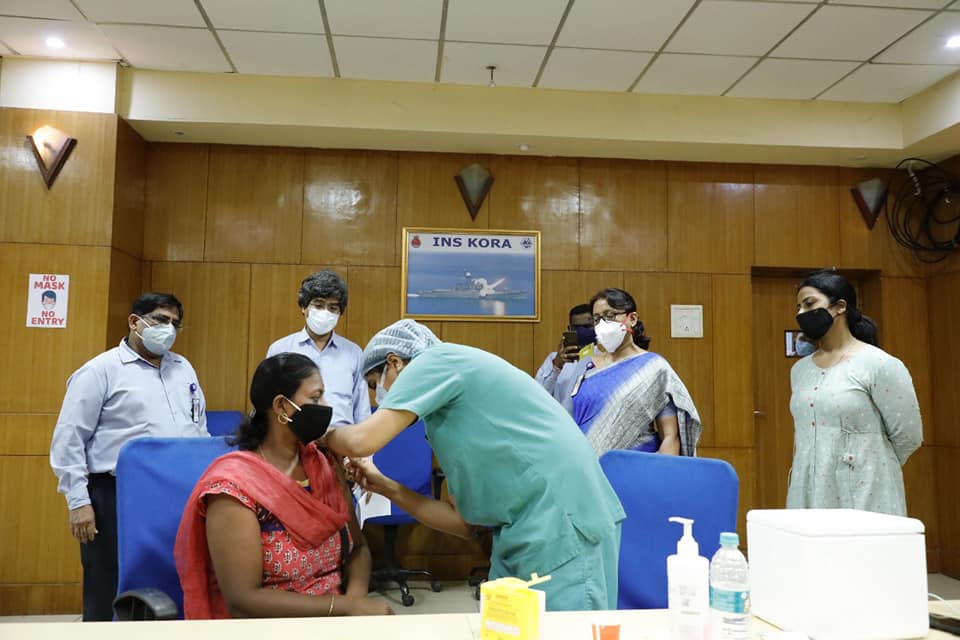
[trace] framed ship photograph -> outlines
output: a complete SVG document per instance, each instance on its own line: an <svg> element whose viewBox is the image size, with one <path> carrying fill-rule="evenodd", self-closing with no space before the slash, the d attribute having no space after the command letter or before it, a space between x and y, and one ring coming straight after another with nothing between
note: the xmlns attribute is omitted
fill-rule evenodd
<svg viewBox="0 0 960 640"><path fill-rule="evenodd" d="M422 320L519 321L538 322L540 314L540 231L512 231L403 228L401 307L402 316Z"/></svg>

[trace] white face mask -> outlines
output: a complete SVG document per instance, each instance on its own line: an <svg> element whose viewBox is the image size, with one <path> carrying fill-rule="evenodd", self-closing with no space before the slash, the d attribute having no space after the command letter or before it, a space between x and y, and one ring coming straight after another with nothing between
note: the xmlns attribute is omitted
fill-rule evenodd
<svg viewBox="0 0 960 640"><path fill-rule="evenodd" d="M377 384L375 392L375 401L377 406L381 405L385 398L388 392L384 385L385 376L386 370L386 364Z"/></svg>
<svg viewBox="0 0 960 640"><path fill-rule="evenodd" d="M595 328L595 332L598 343L609 353L615 352L623 342L624 337L627 333L627 329L623 323L615 321L610 321L603 319Z"/></svg>
<svg viewBox="0 0 960 640"><path fill-rule="evenodd" d="M146 350L155 355L160 356L164 355L174 344L176 337L176 329L171 323L163 324L158 324L147 327L142 333L136 332L141 339ZM140 319L146 323L147 321L141 317Z"/></svg>
<svg viewBox="0 0 960 640"><path fill-rule="evenodd" d="M336 326L340 316L325 309L318 309L314 307L310 307L307 315L306 322L308 328L315 334L322 336L331 332Z"/></svg>

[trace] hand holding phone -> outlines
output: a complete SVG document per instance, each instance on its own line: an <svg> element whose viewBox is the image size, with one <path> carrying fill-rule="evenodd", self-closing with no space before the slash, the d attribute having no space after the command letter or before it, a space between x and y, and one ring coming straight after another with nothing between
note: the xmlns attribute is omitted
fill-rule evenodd
<svg viewBox="0 0 960 640"><path fill-rule="evenodd" d="M566 363L574 362L579 359L579 352L580 348L576 331L565 331L553 361L554 368L561 369Z"/></svg>

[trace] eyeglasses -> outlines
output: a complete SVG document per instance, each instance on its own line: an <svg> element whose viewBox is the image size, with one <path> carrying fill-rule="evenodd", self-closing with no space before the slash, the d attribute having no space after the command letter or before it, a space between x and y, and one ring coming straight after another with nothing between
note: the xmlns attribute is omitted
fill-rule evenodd
<svg viewBox="0 0 960 640"><path fill-rule="evenodd" d="M599 324L601 320L605 320L611 322L616 321L618 316L626 315L628 313L624 311L607 310L601 314L597 314L593 315L593 323L595 326Z"/></svg>
<svg viewBox="0 0 960 640"><path fill-rule="evenodd" d="M149 315L145 316L141 316L141 319L151 321L152 323L161 325L172 324L177 331L181 331L183 327L180 321L177 321L167 316L157 315Z"/></svg>

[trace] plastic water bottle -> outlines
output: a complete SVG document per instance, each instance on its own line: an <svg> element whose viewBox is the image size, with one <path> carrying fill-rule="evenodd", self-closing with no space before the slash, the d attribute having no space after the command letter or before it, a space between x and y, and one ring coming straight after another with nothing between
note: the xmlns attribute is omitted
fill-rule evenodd
<svg viewBox="0 0 960 640"><path fill-rule="evenodd" d="M710 640L748 640L750 636L750 595L749 572L747 561L738 548L739 540L737 533L731 532L722 532L720 538L721 547L713 556L710 566Z"/></svg>

